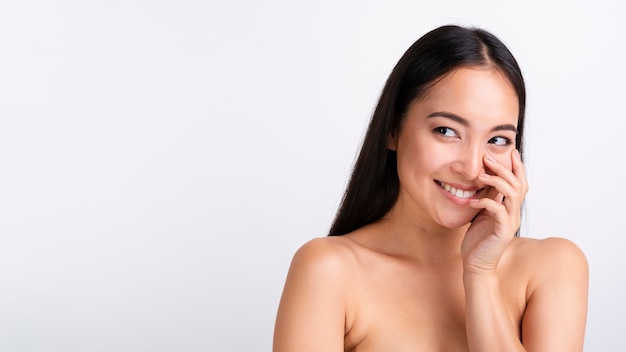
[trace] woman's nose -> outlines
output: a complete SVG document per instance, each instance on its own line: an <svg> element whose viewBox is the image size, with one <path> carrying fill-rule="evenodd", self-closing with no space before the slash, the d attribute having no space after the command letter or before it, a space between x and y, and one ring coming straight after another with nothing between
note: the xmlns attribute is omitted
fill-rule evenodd
<svg viewBox="0 0 626 352"><path fill-rule="evenodd" d="M466 146L458 155L458 158L454 165L454 171L463 175L464 179L469 180L473 180L477 178L480 174L485 172L484 159L485 152L482 148Z"/></svg>

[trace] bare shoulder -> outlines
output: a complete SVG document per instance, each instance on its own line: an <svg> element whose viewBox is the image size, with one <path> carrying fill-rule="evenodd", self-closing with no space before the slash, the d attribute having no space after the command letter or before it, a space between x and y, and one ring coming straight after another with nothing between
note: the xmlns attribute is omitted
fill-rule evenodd
<svg viewBox="0 0 626 352"><path fill-rule="evenodd" d="M586 256L579 246L572 241L568 239L560 237L549 237L544 239L524 238L516 238L513 242L512 250L515 257L521 256L535 261L546 262L544 261L552 262L556 260L564 265L569 265L573 264L586 265Z"/></svg>
<svg viewBox="0 0 626 352"><path fill-rule="evenodd" d="M545 239L523 238L516 238L511 248L512 252L513 262L524 265L530 272L531 279L529 283L529 288L531 292L537 286L559 278L569 277L575 280L586 281L588 276L588 264L586 256L580 247L572 241L568 239L560 237L550 237Z"/></svg>
<svg viewBox="0 0 626 352"><path fill-rule="evenodd" d="M294 271L311 274L320 279L330 279L342 276L347 275L352 263L354 262L354 254L351 242L341 237L319 237L308 241L297 250L293 257L290 271Z"/></svg>
<svg viewBox="0 0 626 352"><path fill-rule="evenodd" d="M587 259L580 247L570 240L564 238L552 237L544 239L519 238L514 241L511 265L520 265L527 276L526 303L522 323L523 346L528 350L557 351L582 351L585 327L588 297L588 279L589 275Z"/></svg>
<svg viewBox="0 0 626 352"><path fill-rule="evenodd" d="M345 329L348 324L350 302L347 298L347 292L351 285L351 270L354 257L349 243L346 239L331 237L324 237L310 240L299 248L293 257L282 294L275 325L274 344L274 351L327 351L343 349Z"/></svg>
<svg viewBox="0 0 626 352"><path fill-rule="evenodd" d="M332 254L330 253L339 254L345 254L346 251L351 251L351 247L353 246L352 241L346 241L344 236L328 236L324 237L320 237L314 238L308 241L301 246L296 253L297 256L300 253L306 253L313 252L319 254Z"/></svg>

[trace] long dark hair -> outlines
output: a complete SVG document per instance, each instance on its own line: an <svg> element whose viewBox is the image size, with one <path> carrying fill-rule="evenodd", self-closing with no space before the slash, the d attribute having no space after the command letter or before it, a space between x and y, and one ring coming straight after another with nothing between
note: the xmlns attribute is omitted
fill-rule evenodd
<svg viewBox="0 0 626 352"><path fill-rule="evenodd" d="M391 209L397 199L399 192L396 152L387 148L388 137L399 131L402 120L411 102L421 98L438 79L456 68L474 66L494 67L505 75L513 86L519 100L518 131L516 138L516 149L522 154L526 92L522 74L516 60L504 44L492 34L482 29L449 25L437 28L429 32L415 42L404 54L394 68L387 80L369 125L348 185L329 233L330 236L343 235L380 219Z"/></svg>

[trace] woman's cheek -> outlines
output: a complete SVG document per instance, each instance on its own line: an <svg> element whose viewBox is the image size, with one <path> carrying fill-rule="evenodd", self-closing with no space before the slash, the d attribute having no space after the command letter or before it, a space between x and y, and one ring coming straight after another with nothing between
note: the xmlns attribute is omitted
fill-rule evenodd
<svg viewBox="0 0 626 352"><path fill-rule="evenodd" d="M512 171L512 161L510 158L502 157L504 158L500 158L499 162L506 167L507 170Z"/></svg>

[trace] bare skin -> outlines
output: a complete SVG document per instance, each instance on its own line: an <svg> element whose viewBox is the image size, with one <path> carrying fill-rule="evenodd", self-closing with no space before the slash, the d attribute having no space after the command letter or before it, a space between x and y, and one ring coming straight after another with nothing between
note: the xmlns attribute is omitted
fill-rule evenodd
<svg viewBox="0 0 626 352"><path fill-rule="evenodd" d="M462 68L444 77L433 86L425 98L412 104L398 134L390 137L388 148L397 152L400 193L394 206L381 220L343 236L314 239L300 248L294 257L286 282L276 321L274 351L576 351L582 351L587 307L588 268L584 254L570 241L558 237L541 240L513 237L520 224L520 208L528 188L525 171L512 142L516 136L517 98L510 84L497 70Z"/></svg>
<svg viewBox="0 0 626 352"><path fill-rule="evenodd" d="M277 337L275 351L468 351L462 264L460 256L441 262L422 261L396 253L388 253L377 238L376 225L346 236L315 239L304 246L296 255L281 306L290 311L279 314ZM586 297L580 293L584 290L586 267L581 253L571 242L558 238L542 240L520 238L514 240L500 262L497 276L504 306L511 323L519 328L514 336L519 340L523 324L524 346L528 351L582 351ZM289 303L290 297L300 297L298 302ZM293 336L289 341L280 339Z"/></svg>

